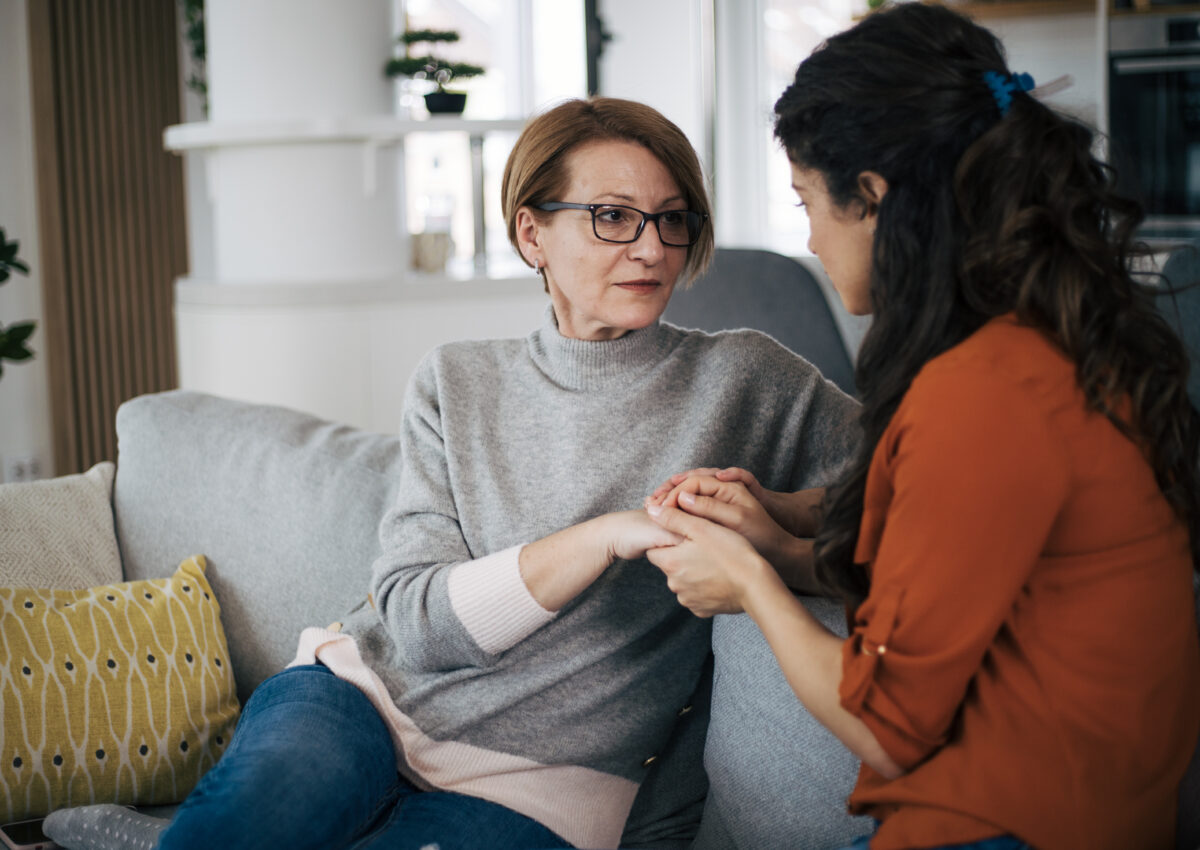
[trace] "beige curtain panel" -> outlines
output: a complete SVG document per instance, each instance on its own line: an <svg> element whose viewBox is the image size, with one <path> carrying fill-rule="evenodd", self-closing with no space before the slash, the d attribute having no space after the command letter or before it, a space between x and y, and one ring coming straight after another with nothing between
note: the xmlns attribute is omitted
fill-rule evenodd
<svg viewBox="0 0 1200 850"><path fill-rule="evenodd" d="M36 268L42 280L45 322L33 340L40 356L47 358L54 425L55 470L59 475L79 472L102 460L116 460L115 410L127 398L177 386L172 304L174 280L186 271L187 253L182 162L162 148L162 131L182 118L176 6L172 0L37 0L28 6L41 255Z"/></svg>

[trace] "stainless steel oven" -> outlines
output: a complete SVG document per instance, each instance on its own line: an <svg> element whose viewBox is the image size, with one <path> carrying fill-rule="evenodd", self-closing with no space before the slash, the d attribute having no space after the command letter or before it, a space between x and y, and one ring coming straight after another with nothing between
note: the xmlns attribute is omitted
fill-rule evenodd
<svg viewBox="0 0 1200 850"><path fill-rule="evenodd" d="M1148 238L1193 238L1200 235L1200 13L1176 14L1165 12L1116 15L1110 19L1109 64L1109 99L1110 157L1117 168L1122 188L1142 201L1148 214L1143 233Z"/></svg>

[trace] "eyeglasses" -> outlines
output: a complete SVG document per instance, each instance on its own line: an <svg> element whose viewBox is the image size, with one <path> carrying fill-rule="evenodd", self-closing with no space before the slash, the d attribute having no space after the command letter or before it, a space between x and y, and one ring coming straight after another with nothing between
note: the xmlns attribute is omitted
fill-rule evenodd
<svg viewBox="0 0 1200 850"><path fill-rule="evenodd" d="M707 215L687 210L671 210L654 213L648 213L629 206L609 204L584 204L560 202L551 202L537 205L537 209L550 212L566 209L585 210L591 213L594 235L603 241L624 244L637 242L648 220L654 222L661 242L665 245L675 247L689 247L697 242Z"/></svg>

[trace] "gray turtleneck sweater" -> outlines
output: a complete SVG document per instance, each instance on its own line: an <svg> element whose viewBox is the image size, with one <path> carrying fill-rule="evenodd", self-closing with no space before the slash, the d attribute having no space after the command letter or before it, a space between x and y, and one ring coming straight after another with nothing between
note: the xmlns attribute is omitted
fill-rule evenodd
<svg viewBox="0 0 1200 850"><path fill-rule="evenodd" d="M791 490L828 483L850 455L857 405L802 359L759 332L741 331L710 334L657 324L611 341L581 341L561 337L549 310L544 324L526 339L456 342L439 347L423 358L407 390L401 433L404 463L397 502L380 525L383 554L375 564L371 591L379 619L347 623L397 743L400 768L417 783L491 799L533 817L578 846L615 847L649 758L661 749L693 690L709 648L710 625L680 606L659 571L643 559L617 562L571 603L555 614L541 609L521 581L516 559L522 545L604 513L634 508L670 474L701 466L749 468L768 489Z"/></svg>

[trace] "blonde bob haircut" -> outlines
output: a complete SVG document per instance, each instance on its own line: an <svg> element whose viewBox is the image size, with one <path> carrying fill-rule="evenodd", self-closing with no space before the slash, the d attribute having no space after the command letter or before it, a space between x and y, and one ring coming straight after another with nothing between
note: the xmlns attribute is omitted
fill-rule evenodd
<svg viewBox="0 0 1200 850"><path fill-rule="evenodd" d="M680 284L686 287L707 268L712 256L714 245L710 206L697 154L683 132L655 109L639 102L605 97L567 100L535 116L527 123L508 157L502 180L501 202L510 241L520 254L516 233L517 211L526 206L539 221L546 221L551 214L534 209L537 204L566 200L560 196L570 181L569 154L578 147L595 142L612 141L632 142L642 145L662 163L684 196L688 209L706 215L699 240L687 249L687 259L680 276Z"/></svg>

